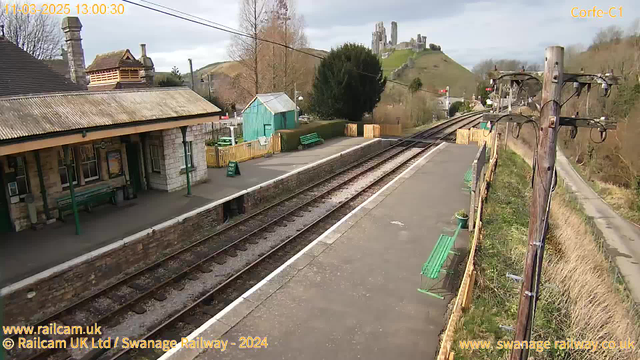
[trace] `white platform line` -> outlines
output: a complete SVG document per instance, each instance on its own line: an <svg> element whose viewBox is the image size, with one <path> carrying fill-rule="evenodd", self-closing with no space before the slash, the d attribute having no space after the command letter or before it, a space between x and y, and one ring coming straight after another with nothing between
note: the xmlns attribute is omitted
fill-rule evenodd
<svg viewBox="0 0 640 360"><path fill-rule="evenodd" d="M126 246L141 239L155 230L160 230L183 221L188 218L228 201L276 182L308 169L319 165L377 141L382 139L376 138L333 155L302 167L265 182L215 201L156 225L126 237L120 240L60 264L0 289L0 297L5 296L34 283L63 272L82 263L90 260L115 249Z"/></svg>
<svg viewBox="0 0 640 360"><path fill-rule="evenodd" d="M399 179L401 178L415 167L420 164L430 155L435 151L446 145L448 143L442 143L425 154L415 163L405 170L373 195L341 219L303 249L292 257L262 280L206 322L193 332L186 337L191 341L205 331L217 321L252 294L259 289L274 277L280 273L314 246L330 234L337 228L370 202L382 193ZM179 343L158 359L160 360L167 360L177 353L183 346Z"/></svg>

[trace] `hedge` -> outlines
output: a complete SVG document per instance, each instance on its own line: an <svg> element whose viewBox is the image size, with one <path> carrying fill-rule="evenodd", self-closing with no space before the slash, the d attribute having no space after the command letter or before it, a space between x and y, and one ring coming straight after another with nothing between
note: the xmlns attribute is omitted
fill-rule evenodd
<svg viewBox="0 0 640 360"><path fill-rule="evenodd" d="M317 121L310 124L301 124L299 128L288 130L281 130L277 131L281 134L281 151L292 151L297 150L300 143L300 137L315 132L324 140L344 135L346 121L342 120L335 120L333 121Z"/></svg>

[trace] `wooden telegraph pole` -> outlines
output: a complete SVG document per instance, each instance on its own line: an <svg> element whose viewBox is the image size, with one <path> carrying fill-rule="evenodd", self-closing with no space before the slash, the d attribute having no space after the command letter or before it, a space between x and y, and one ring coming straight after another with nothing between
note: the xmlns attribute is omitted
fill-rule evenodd
<svg viewBox="0 0 640 360"><path fill-rule="evenodd" d="M547 229L548 212L555 168L557 134L560 127L560 104L563 81L563 70L564 48L557 46L547 47L545 54L545 67L542 92L539 129L538 130L538 148L533 177L533 190L530 208L530 215L528 237L528 248L525 260L525 266L519 302L518 315L515 330L515 341L529 341L532 317L532 311L537 300L536 295L536 259L542 256ZM527 358L528 352L520 349L513 349L511 355L510 360L521 360Z"/></svg>

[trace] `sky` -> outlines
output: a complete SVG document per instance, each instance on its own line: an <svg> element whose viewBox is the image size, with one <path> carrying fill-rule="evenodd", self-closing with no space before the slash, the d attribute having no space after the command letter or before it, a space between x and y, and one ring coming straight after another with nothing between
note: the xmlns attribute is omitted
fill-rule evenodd
<svg viewBox="0 0 640 360"><path fill-rule="evenodd" d="M500 59L505 58L542 63L545 47L552 45L590 44L597 30L614 24L626 30L636 18L640 17L640 4L637 0L593 1L577 0L497 0L491 1L469 0L296 0L297 12L304 16L310 47L329 50L347 42L361 43L369 47L376 22L383 20L390 40L392 20L398 22L398 41L408 41L419 33L427 37L427 42L440 45L443 51L459 63L470 69L477 63L487 58ZM168 71L175 65L184 73L188 72L188 58L192 58L194 70L214 62L228 60L227 49L231 40L230 34L150 11L124 2L124 15L79 15L83 27L82 34L86 65L90 64L97 54L128 48L137 58L140 54L139 43L146 43L148 55L153 59L157 71ZM151 0L155 3L238 29L238 12L242 0ZM619 10L612 12L617 18L572 18L572 8L591 9L595 6L608 12L611 7L622 8L622 15ZM74 12L76 3L121 4L116 0L69 0ZM150 4L137 0L131 0L146 5Z"/></svg>

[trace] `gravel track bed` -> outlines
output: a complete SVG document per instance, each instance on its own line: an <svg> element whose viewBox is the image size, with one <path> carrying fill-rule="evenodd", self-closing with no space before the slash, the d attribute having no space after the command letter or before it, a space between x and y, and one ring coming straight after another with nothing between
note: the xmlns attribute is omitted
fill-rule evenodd
<svg viewBox="0 0 640 360"><path fill-rule="evenodd" d="M286 220L271 226L267 230L251 236L258 240L258 244L252 244L244 251L238 251L235 257L226 256L224 264L220 265L211 260L205 262L204 266L214 270L208 273L197 272L198 279L194 281L186 281L182 290L171 289L162 293L168 297L164 301L146 300L140 305L147 310L143 315L129 312L124 316L118 318L113 326L106 324L103 328L103 338L122 336L133 338L141 337L150 329L154 328L186 307L190 305L281 243L296 235L302 230L372 183L381 176L420 151L420 149L409 149L398 157L394 158L372 171L365 173L355 181L303 207L307 211L296 211L300 216L288 216ZM73 349L69 352L76 359L88 353L87 349Z"/></svg>
<svg viewBox="0 0 640 360"><path fill-rule="evenodd" d="M254 266L251 270L244 273L217 291L213 300L205 302L183 316L190 320L183 322L178 320L149 339L173 339L178 340L194 331L212 317L211 312L219 312L297 253L371 196L393 178L388 176L386 179L357 195L333 213L311 227L292 241L287 243L262 261ZM126 355L132 358L139 359L156 359L162 355L161 351L149 349L145 350L132 350ZM403 165L391 173L395 174L401 172L412 164L415 160ZM108 355L115 355L115 351L100 358L100 360L110 359ZM368 182L357 187L361 190L372 182ZM419 149L410 152L414 155ZM207 310L203 311L206 306Z"/></svg>

